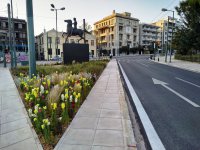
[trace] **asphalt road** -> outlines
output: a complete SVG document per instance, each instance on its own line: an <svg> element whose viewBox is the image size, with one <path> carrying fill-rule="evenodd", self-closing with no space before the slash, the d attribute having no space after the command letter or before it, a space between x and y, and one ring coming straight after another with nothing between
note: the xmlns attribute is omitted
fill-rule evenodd
<svg viewBox="0 0 200 150"><path fill-rule="evenodd" d="M196 73L156 63L149 60L147 56L132 56L130 57L122 57L118 58L118 59L133 87L140 100L152 123L155 129L163 144L167 150L200 150L200 73Z"/></svg>

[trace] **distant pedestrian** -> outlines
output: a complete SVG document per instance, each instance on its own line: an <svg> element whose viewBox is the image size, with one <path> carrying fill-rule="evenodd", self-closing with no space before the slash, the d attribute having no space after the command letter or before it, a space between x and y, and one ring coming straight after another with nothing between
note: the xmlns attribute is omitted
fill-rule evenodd
<svg viewBox="0 0 200 150"><path fill-rule="evenodd" d="M110 59L112 59L112 54L110 52Z"/></svg>

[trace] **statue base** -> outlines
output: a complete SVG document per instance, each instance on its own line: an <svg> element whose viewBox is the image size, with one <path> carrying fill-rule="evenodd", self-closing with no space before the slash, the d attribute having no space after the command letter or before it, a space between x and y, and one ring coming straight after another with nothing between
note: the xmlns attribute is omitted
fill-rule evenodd
<svg viewBox="0 0 200 150"><path fill-rule="evenodd" d="M73 61L78 62L80 63L89 61L89 46L88 44L84 44L70 43L64 43L63 46L63 56L64 64L71 64Z"/></svg>

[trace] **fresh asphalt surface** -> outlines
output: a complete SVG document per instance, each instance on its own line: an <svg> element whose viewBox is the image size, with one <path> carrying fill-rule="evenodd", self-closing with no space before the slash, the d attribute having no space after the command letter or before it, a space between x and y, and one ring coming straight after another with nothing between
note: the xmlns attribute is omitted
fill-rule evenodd
<svg viewBox="0 0 200 150"><path fill-rule="evenodd" d="M182 96L200 106L200 73L197 73L160 64L150 61L148 56L124 56L117 58L119 62L123 68L134 89L140 100L152 123L155 129L163 144L167 150L200 150L200 107L195 107L181 97ZM154 84L152 78L168 83L166 86L176 92L174 93L163 86L158 84ZM179 93L179 96L176 94L175 93Z"/></svg>

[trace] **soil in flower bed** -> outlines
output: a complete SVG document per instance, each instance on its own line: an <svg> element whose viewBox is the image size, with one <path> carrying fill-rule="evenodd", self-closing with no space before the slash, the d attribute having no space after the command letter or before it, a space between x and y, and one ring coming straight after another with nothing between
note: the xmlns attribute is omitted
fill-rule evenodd
<svg viewBox="0 0 200 150"><path fill-rule="evenodd" d="M33 125L42 145L45 150L49 150L53 149L65 131L75 115L87 96L95 82L97 78L96 73L85 73L87 72L74 73L70 72L59 73L57 72L47 75L39 74L30 79L27 75L19 72L19 75L14 77L21 96ZM101 71L102 72L106 65L103 63ZM99 71L98 75L100 75L100 71Z"/></svg>

